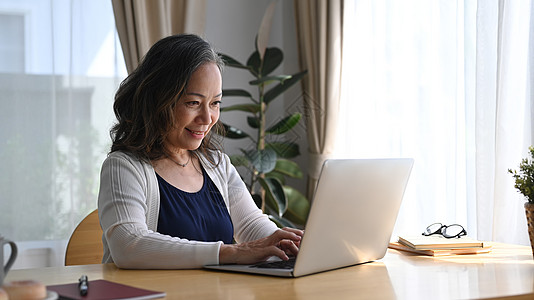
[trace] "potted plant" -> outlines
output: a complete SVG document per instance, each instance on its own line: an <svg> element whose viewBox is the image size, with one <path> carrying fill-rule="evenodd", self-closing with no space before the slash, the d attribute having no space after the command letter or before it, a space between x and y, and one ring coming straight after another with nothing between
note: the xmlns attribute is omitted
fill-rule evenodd
<svg viewBox="0 0 534 300"><path fill-rule="evenodd" d="M508 169L508 172L511 173L515 180L515 184L514 186L520 193L524 195L527 200L524 205L526 213L529 236L532 249L534 255L534 147L530 145L529 149L530 159L528 157L523 159L519 165L519 171L510 169Z"/></svg>
<svg viewBox="0 0 534 300"><path fill-rule="evenodd" d="M228 55L220 53L227 66L248 71L254 77L247 83L257 89L257 94L254 95L243 89L223 89L223 96L227 99L238 97L249 99L248 103L241 103L221 108L221 112L236 111L241 111L246 118L248 126L256 133L248 134L242 130L224 123L226 137L232 139L250 139L250 147L240 149L241 153L236 155L230 155L232 163L239 169L246 169L246 174L240 172L257 205L280 227L286 226L297 227L305 223L310 207L309 202L303 194L286 184L286 177L301 178L303 175L298 165L290 159L300 155L298 144L284 139L284 134L290 131L298 124L303 116L298 112L290 113L280 117L276 123L267 125L267 116L270 104L279 99L282 94L301 80L307 71L303 71L290 75L272 75L272 72L283 62L283 52L280 48L266 46L268 39L274 9L276 2L272 2L264 16L255 41L255 50L249 57L246 63L242 63Z"/></svg>

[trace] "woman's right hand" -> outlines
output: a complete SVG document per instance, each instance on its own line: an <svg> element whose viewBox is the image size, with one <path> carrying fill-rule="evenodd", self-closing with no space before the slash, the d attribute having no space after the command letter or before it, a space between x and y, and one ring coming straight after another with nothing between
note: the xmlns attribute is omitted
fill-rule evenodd
<svg viewBox="0 0 534 300"><path fill-rule="evenodd" d="M234 244L223 244L220 249L219 256L219 264L250 264L266 260L267 259L272 256L276 256L283 260L287 260L289 259L288 255L296 255L298 254L300 242L304 231L290 228L283 228L285 229L278 230L268 237L249 242Z"/></svg>

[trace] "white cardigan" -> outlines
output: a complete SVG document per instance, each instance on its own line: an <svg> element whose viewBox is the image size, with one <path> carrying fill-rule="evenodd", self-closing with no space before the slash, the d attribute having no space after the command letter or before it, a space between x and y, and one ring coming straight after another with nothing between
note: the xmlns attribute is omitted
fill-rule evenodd
<svg viewBox="0 0 534 300"><path fill-rule="evenodd" d="M158 183L153 166L125 152L115 151L108 156L102 165L98 204L99 220L104 233L102 238L104 249L103 263L114 262L119 268L146 269L174 269L199 268L206 264L218 264L219 250L222 242L201 242L188 240L157 233L160 199ZM278 229L257 207L237 171L230 161L227 155L223 154L218 167L213 167L207 162L205 157L201 157L201 162L208 175L218 188L224 200L234 226L234 239L238 242L251 241L271 235Z"/></svg>

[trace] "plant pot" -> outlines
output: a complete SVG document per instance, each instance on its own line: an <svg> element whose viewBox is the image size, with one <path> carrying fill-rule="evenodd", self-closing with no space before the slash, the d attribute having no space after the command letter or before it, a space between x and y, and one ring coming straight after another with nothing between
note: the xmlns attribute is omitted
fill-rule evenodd
<svg viewBox="0 0 534 300"><path fill-rule="evenodd" d="M534 257L534 202L526 202L524 205L527 219L527 223L529 236L533 254Z"/></svg>

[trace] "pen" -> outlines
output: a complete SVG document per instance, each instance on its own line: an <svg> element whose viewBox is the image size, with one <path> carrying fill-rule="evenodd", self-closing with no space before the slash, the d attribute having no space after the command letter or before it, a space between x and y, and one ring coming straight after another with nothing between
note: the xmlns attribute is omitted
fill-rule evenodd
<svg viewBox="0 0 534 300"><path fill-rule="evenodd" d="M80 295L83 296L87 295L88 291L88 285L89 285L87 276L86 275L82 275L79 280L79 287Z"/></svg>

